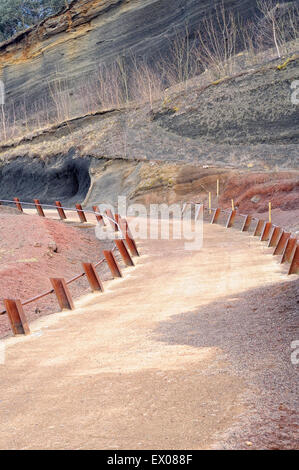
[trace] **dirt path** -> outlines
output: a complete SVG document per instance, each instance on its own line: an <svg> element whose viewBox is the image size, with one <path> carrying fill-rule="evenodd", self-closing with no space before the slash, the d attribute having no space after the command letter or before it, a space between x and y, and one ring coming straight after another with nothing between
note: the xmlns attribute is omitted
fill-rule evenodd
<svg viewBox="0 0 299 470"><path fill-rule="evenodd" d="M186 252L182 241L141 241L139 245L142 255L135 267L126 269L124 279L106 282L106 294L89 294L76 303L76 310L44 317L31 324L32 336L6 339L6 363L0 367L0 448L29 449L74 449L182 449L223 448L236 445L229 436L229 431L251 413L249 396L261 396L264 386L252 379L249 386L247 371L239 371L238 349L230 350L237 340L240 350L245 345L251 352L250 364L265 361L255 350L255 343L246 342L246 330L251 334L252 321L265 327L265 320L251 310L252 302L244 303L241 309L235 308L248 293L253 293L253 303L263 303L254 293L261 289L277 292L282 284L290 289L297 281L294 276L287 276L285 267L278 264L266 247L253 237L217 226L205 225L204 246L200 252ZM239 446L245 445L246 433L240 437ZM255 378L259 373L257 368L252 373ZM199 329L198 321L204 322Z"/></svg>

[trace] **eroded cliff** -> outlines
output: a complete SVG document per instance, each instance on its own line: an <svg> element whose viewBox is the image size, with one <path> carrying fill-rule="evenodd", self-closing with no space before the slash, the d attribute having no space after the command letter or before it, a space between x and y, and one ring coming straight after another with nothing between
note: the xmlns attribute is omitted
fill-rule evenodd
<svg viewBox="0 0 299 470"><path fill-rule="evenodd" d="M221 5L222 0L209 1L203 0L74 0L68 8L0 45L0 77L5 82L7 102L13 101L16 106L25 100L29 104L45 98L51 93L48 84L57 79L68 81L62 85L73 88L72 111L76 111L76 93L78 93L78 82L83 80L95 71L100 63L111 62L117 58L130 56L154 58L167 54L170 39L187 26L191 36L204 16L211 14L216 5ZM256 0L225 0L225 5L244 17L252 15L256 4Z"/></svg>

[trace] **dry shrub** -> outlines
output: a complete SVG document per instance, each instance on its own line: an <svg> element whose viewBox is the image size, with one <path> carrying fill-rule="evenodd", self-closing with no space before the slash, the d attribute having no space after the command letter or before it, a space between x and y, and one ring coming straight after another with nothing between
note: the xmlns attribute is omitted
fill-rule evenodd
<svg viewBox="0 0 299 470"><path fill-rule="evenodd" d="M119 67L120 62L116 62L109 65L102 64L98 67L98 71L95 83L96 85L95 93L101 107L105 108L114 107L119 107L123 105L126 101L125 94L123 90L122 81L122 76L121 71Z"/></svg>
<svg viewBox="0 0 299 470"><path fill-rule="evenodd" d="M239 19L230 11L226 10L223 3L219 8L216 9L213 17L204 18L198 31L198 35L199 47L196 49L197 59L200 65L205 69L209 69L215 72L216 76L220 78L233 73L233 60L240 45L240 37L239 33L242 29Z"/></svg>

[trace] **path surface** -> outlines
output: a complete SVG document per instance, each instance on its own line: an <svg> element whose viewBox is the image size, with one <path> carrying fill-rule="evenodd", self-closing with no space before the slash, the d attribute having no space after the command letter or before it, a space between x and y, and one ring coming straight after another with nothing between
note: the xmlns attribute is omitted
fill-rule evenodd
<svg viewBox="0 0 299 470"><path fill-rule="evenodd" d="M267 248L256 239L245 234L218 226L205 225L203 250L196 252L185 251L183 241L139 241L142 256L136 262L136 268L126 268L124 279L107 282L105 294L90 294L76 302L76 310L44 317L31 324L32 336L5 339L6 357L4 365L0 365L0 449L31 449L198 449L224 446L223 436L249 413L247 398L249 388L247 374L238 372L238 353L228 354L223 339L233 346L243 330L243 343L247 341L245 327L260 320L250 309L251 304L240 307L240 300L250 292L259 292L259 288L277 290L282 283L288 287L293 285L295 277L286 275L286 268L278 264ZM261 395L260 384L255 384L252 394ZM250 363L254 359L255 349L253 345ZM198 320L205 322L199 328Z"/></svg>

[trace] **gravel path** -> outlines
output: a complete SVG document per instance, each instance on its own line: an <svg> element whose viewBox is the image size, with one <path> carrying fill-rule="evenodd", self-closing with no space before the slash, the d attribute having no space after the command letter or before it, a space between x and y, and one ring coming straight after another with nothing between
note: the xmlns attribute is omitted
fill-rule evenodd
<svg viewBox="0 0 299 470"><path fill-rule="evenodd" d="M111 249L113 243L109 241L100 241L95 238L94 227L77 223L77 214L70 216L68 223L63 223L57 220L57 213L46 211L47 218L36 217L34 210L27 210L25 214L20 214L14 209L2 206L0 210L0 262L0 312L5 310L3 300L5 298L19 299L23 302L50 290L52 288L49 278L54 277L61 277L68 280L83 272L82 262L96 262L103 258L102 249ZM58 307L55 295L49 295L23 308L30 323L41 316L56 312ZM84 277L69 285L72 297L77 298L89 291L89 285ZM11 334L11 330L7 316L3 314L0 318L0 337ZM111 275L105 263L97 269L103 280L111 279ZM54 220L48 219L53 216Z"/></svg>
<svg viewBox="0 0 299 470"><path fill-rule="evenodd" d="M43 317L31 324L32 336L6 339L6 362L0 369L0 448L33 449L178 449L291 448L298 447L295 431L296 409L296 380L299 367L292 364L290 342L297 339L296 316L298 309L298 277L286 275L286 266L278 264L264 244L247 234L217 226L205 225L203 250L194 252L186 251L182 241L139 241L141 255L134 268L127 268L124 279L106 282L106 294L90 294L76 301L76 310Z"/></svg>

